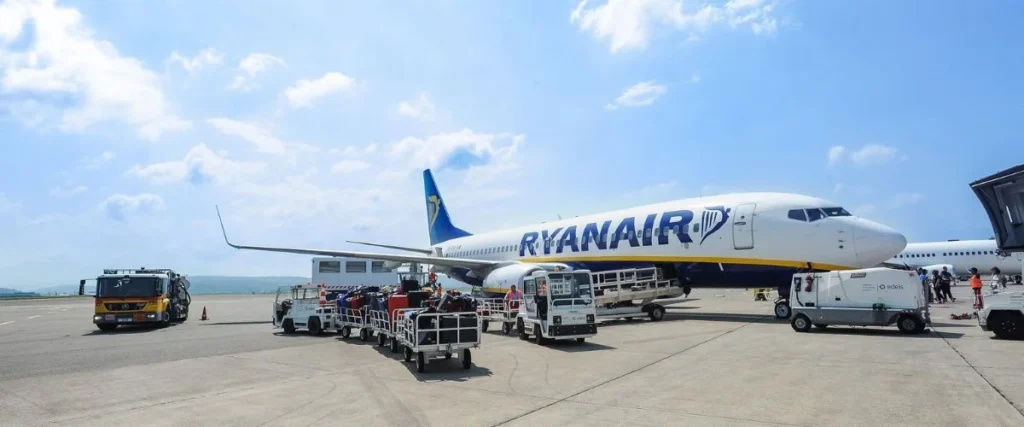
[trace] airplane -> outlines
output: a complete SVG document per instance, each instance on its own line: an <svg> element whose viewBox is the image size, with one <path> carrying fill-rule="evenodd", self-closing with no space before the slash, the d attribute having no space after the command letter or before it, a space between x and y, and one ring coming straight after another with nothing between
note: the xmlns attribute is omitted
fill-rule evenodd
<svg viewBox="0 0 1024 427"><path fill-rule="evenodd" d="M893 264L905 264L909 266L923 268L929 271L934 270L940 270L944 265L952 274L964 277L969 268L977 268L980 274L987 275L992 267L998 267L1002 274L1010 275L1018 285L1022 282L1022 266L1024 266L1024 254L1020 253L1012 254L999 250L995 240L950 240L943 242L925 242L908 244L905 249L887 262Z"/></svg>
<svg viewBox="0 0 1024 427"><path fill-rule="evenodd" d="M407 254L239 245L229 242L218 207L217 211L226 243L233 248L311 255L365 258L400 263L430 264L432 270L473 286L483 296L502 296L513 283L521 288L523 278L539 268L589 269L594 272L626 268L660 267L667 278L677 278L685 287L746 288L778 288L780 297L776 307L776 316L789 317L788 294L793 273L800 271L826 271L875 267L905 249L907 238L892 228L853 215L839 205L819 198L787 193L742 193L684 199L477 234L470 233L454 225L429 168L423 172L430 247L418 248L367 242L349 242L401 251Z"/></svg>

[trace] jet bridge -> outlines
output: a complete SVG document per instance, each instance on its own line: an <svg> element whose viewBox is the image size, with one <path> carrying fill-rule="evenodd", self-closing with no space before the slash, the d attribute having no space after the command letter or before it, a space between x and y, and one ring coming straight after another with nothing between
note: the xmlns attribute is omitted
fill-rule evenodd
<svg viewBox="0 0 1024 427"><path fill-rule="evenodd" d="M658 303L679 297L684 294L683 288L677 279L667 279L661 269L656 267L614 270L592 273L592 284L596 301L598 319L609 320L623 318L630 318L646 315L653 321L661 321L665 312L664 306Z"/></svg>
<svg viewBox="0 0 1024 427"><path fill-rule="evenodd" d="M1019 165L970 183L971 188L979 199L987 214L992 225L997 246L1001 251L1010 252L1024 252L1024 165Z"/></svg>

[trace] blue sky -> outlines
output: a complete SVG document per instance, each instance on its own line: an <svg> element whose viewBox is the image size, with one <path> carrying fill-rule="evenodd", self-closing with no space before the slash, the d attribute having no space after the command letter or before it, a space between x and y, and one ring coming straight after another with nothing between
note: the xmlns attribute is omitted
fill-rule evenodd
<svg viewBox="0 0 1024 427"><path fill-rule="evenodd" d="M69 283L111 267L167 266L194 274L309 275L306 256L233 251L222 242L213 205L219 204L233 240L248 243L351 249L346 239L427 245L420 170L432 167L455 222L464 229L478 231L697 195L746 190L790 191L828 198L861 215L898 228L912 241L988 238L992 230L967 183L1021 161L1024 59L1016 48L1024 38L1017 21L1024 7L1016 2L739 0L698 2L682 1L416 2L389 9L376 2L162 1L126 2L6 0L0 10L0 286L29 288Z"/></svg>

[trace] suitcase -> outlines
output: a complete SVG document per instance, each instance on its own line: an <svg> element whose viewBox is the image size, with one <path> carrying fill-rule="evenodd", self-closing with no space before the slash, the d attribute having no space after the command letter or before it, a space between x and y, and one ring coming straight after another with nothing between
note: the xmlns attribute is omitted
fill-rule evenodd
<svg viewBox="0 0 1024 427"><path fill-rule="evenodd" d="M441 344L453 343L458 342L458 330L451 330L449 331L441 331L439 342ZM454 316L442 316L440 329L453 329L458 327L458 319Z"/></svg>
<svg viewBox="0 0 1024 427"><path fill-rule="evenodd" d="M391 294L387 301L387 308L389 316L389 319L393 319L395 311L399 309L409 308L409 300L408 295Z"/></svg>
<svg viewBox="0 0 1024 427"><path fill-rule="evenodd" d="M363 304L363 299L364 297L360 295L356 295L358 296L351 297L349 300L349 308L356 310L362 308Z"/></svg>
<svg viewBox="0 0 1024 427"><path fill-rule="evenodd" d="M430 293L425 291L413 291L406 294L408 297L408 308L419 308L423 306L423 302L427 301L430 297Z"/></svg>

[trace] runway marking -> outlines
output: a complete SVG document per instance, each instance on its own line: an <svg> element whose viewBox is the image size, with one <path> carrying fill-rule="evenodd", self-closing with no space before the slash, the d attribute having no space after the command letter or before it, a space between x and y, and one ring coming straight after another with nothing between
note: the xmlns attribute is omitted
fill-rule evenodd
<svg viewBox="0 0 1024 427"><path fill-rule="evenodd" d="M0 326L3 326L9 324L14 323L14 321L8 321L6 322L0 323Z"/></svg>
<svg viewBox="0 0 1024 427"><path fill-rule="evenodd" d="M39 315L33 315L35 316L31 316L26 319L30 320L41 316Z"/></svg>

